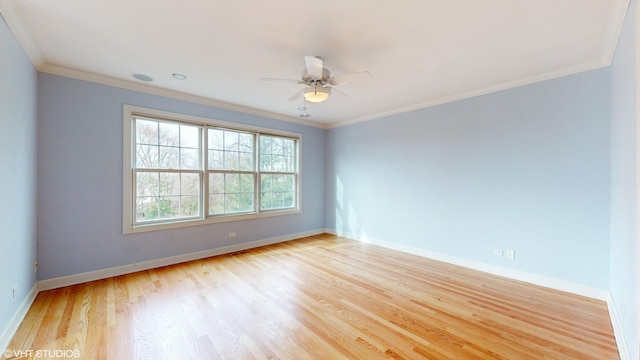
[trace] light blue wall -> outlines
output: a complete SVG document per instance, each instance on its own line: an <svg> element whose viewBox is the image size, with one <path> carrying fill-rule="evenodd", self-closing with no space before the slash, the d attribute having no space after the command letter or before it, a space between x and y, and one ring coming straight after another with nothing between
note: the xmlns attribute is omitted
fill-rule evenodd
<svg viewBox="0 0 640 360"><path fill-rule="evenodd" d="M39 279L47 279L305 231L328 228L600 288L611 289L619 314L625 308L623 323L627 342L634 358L638 358L638 306L637 179L635 9L634 0L612 67L575 75L327 131L201 105L36 72L3 21L0 25L0 190L11 207L0 207L0 253L8 254L0 266L0 333L6 326L36 280L31 268L36 257L36 233L40 266ZM122 105L126 103L168 111L303 133L303 213L299 215L219 224L122 236ZM491 248L516 249L516 261L491 256ZM234 242L226 238L230 230L239 233ZM11 298L11 288L20 285L17 298Z"/></svg>
<svg viewBox="0 0 640 360"><path fill-rule="evenodd" d="M431 251L466 259L502 266L607 290L609 281L609 68L565 77L442 105L330 130L327 136L327 228ZM512 261L492 255L492 248L516 250L516 260Z"/></svg>
<svg viewBox="0 0 640 360"><path fill-rule="evenodd" d="M636 29L636 2L634 1L628 12L611 69L611 193L610 288L617 311L621 319L627 344L634 360L639 358L638 350L640 333L638 329L640 325L638 304L640 300L638 292L640 279L638 275L639 268L638 223L638 153L637 84Z"/></svg>
<svg viewBox="0 0 640 360"><path fill-rule="evenodd" d="M0 253L2 257L0 264L0 334L2 334L35 283L36 274L32 271L36 255L35 217L36 213L36 113L36 72L29 59L0 16L0 197L2 201L0 208ZM16 297L12 298L12 288L18 284L18 292Z"/></svg>
<svg viewBox="0 0 640 360"><path fill-rule="evenodd" d="M161 97L73 79L40 73L38 87L38 109L39 115L38 138L38 172L39 176L38 237L40 270L39 279L46 279L135 263L230 245L324 228L324 162L325 130ZM267 218L129 235L122 235L122 211L123 103L191 115L302 133L302 214L289 216ZM227 239L230 231L237 232L237 238Z"/></svg>

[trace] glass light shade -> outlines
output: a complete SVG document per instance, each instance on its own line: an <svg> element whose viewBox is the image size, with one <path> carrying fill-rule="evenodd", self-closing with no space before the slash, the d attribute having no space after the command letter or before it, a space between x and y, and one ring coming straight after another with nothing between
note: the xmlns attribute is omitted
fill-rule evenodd
<svg viewBox="0 0 640 360"><path fill-rule="evenodd" d="M329 90L322 87L316 87L318 86L314 87L310 87L304 91L304 96L305 100L310 101L308 102L318 103L322 102L328 99L329 95Z"/></svg>

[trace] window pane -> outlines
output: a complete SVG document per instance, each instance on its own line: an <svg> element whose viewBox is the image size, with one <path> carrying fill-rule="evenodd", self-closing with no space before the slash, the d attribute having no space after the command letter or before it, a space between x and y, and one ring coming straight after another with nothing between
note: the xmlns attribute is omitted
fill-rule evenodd
<svg viewBox="0 0 640 360"><path fill-rule="evenodd" d="M273 203L272 205L274 209L283 208L283 197L281 192L277 192L273 193Z"/></svg>
<svg viewBox="0 0 640 360"><path fill-rule="evenodd" d="M135 167L140 168L169 169L189 169L194 170L200 168L200 127L197 126L143 119L136 119L136 152Z"/></svg>
<svg viewBox="0 0 640 360"><path fill-rule="evenodd" d="M295 203L295 196L294 192L284 192L283 195L283 207L285 208L289 208L294 207Z"/></svg>
<svg viewBox="0 0 640 360"><path fill-rule="evenodd" d="M239 170L244 171L254 171L253 160L253 153L243 152L239 154Z"/></svg>
<svg viewBox="0 0 640 360"><path fill-rule="evenodd" d="M240 133L242 134L239 134L239 151L244 152L249 152L249 153L253 152L253 140L254 136L251 134Z"/></svg>
<svg viewBox="0 0 640 360"><path fill-rule="evenodd" d="M276 138L274 137L272 141L272 149L271 153L275 155L282 155L283 153L283 142L281 138Z"/></svg>
<svg viewBox="0 0 640 360"><path fill-rule="evenodd" d="M159 173L159 186L160 192L158 193L162 196L173 195L180 195L180 173Z"/></svg>
<svg viewBox="0 0 640 360"><path fill-rule="evenodd" d="M269 209L273 209L272 194L271 192L264 192L262 193L261 194L261 208L262 210Z"/></svg>
<svg viewBox="0 0 640 360"><path fill-rule="evenodd" d="M179 148L173 147L159 146L159 155L158 168L167 169L179 169L179 159L180 155Z"/></svg>
<svg viewBox="0 0 640 360"><path fill-rule="evenodd" d="M271 175L272 179L272 191L274 192L278 192L282 191L282 180L281 182L282 176L278 175Z"/></svg>
<svg viewBox="0 0 640 360"><path fill-rule="evenodd" d="M282 142L282 153L281 151L282 156L281 161L282 159L282 167L283 171L290 172L295 172L295 141L291 139L283 139Z"/></svg>
<svg viewBox="0 0 640 360"><path fill-rule="evenodd" d="M194 173L150 172L141 172L136 173L136 203L135 207L136 215L136 222L142 222L156 220L178 219L184 217L195 217L200 216L200 174Z"/></svg>
<svg viewBox="0 0 640 360"><path fill-rule="evenodd" d="M158 146L142 145L138 144L136 147L136 164L135 164L137 168L156 168L158 165Z"/></svg>
<svg viewBox="0 0 640 360"><path fill-rule="evenodd" d="M179 214L179 210L180 198L179 196L160 196L159 199L159 219L165 219L176 218Z"/></svg>
<svg viewBox="0 0 640 360"><path fill-rule="evenodd" d="M208 129L208 149L215 150L223 150L224 148L224 131L216 129Z"/></svg>
<svg viewBox="0 0 640 360"><path fill-rule="evenodd" d="M239 174L225 174L225 193L235 193L239 192Z"/></svg>
<svg viewBox="0 0 640 360"><path fill-rule="evenodd" d="M278 155L274 155L273 157L272 155L273 166L272 170L275 171L281 172L282 171L286 171L286 167L284 163L284 156Z"/></svg>
<svg viewBox="0 0 640 360"><path fill-rule="evenodd" d="M209 214L213 215L224 214L224 194L211 194L209 197Z"/></svg>
<svg viewBox="0 0 640 360"><path fill-rule="evenodd" d="M224 168L224 153L223 151L215 150L209 150L208 155L208 168L212 170L223 170Z"/></svg>
<svg viewBox="0 0 640 360"><path fill-rule="evenodd" d="M254 193L255 189L254 180L254 174L241 174L239 180L239 205L238 210L243 212L250 211L254 211L255 208L254 203Z"/></svg>
<svg viewBox="0 0 640 360"><path fill-rule="evenodd" d="M212 193L219 194L223 194L224 192L224 174L218 173L213 173L209 175L209 192Z"/></svg>
<svg viewBox="0 0 640 360"><path fill-rule="evenodd" d="M295 156L295 144L294 140L288 139L287 139L284 144L284 150L283 155L294 158L293 157Z"/></svg>
<svg viewBox="0 0 640 360"><path fill-rule="evenodd" d="M136 177L136 203L135 207L136 215L136 221L149 221L158 219L159 209L158 210L159 181L159 173L139 172Z"/></svg>
<svg viewBox="0 0 640 360"><path fill-rule="evenodd" d="M254 191L254 179L253 174L243 174L239 175L239 192L249 193L253 193Z"/></svg>
<svg viewBox="0 0 640 360"><path fill-rule="evenodd" d="M273 175L262 175L261 178L261 188L263 192L269 192L273 191L272 187Z"/></svg>
<svg viewBox="0 0 640 360"><path fill-rule="evenodd" d="M239 134L236 132L228 131L224 131L224 150L236 152L239 151Z"/></svg>
<svg viewBox="0 0 640 360"><path fill-rule="evenodd" d="M199 196L200 192L200 178L199 174L189 173L180 174L181 178L181 182L180 186L181 186L180 194L184 196L188 195Z"/></svg>
<svg viewBox="0 0 640 360"><path fill-rule="evenodd" d="M163 122L159 122L159 145L172 146L179 146L180 142L179 143L180 137L180 130L179 132L180 125L176 124Z"/></svg>
<svg viewBox="0 0 640 360"><path fill-rule="evenodd" d="M237 152L225 152L224 155L224 170L239 170L238 161L239 153Z"/></svg>
<svg viewBox="0 0 640 360"><path fill-rule="evenodd" d="M145 196L140 196L136 198L136 221L139 222L157 220L159 215L157 197Z"/></svg>
<svg viewBox="0 0 640 360"><path fill-rule="evenodd" d="M277 175L271 174L263 174L261 177L261 210L267 210L291 208L295 207L296 202L295 197L296 191L295 176L288 174Z"/></svg>
<svg viewBox="0 0 640 360"><path fill-rule="evenodd" d="M238 212L239 210L239 194L235 193L229 193L225 194L225 213L229 213Z"/></svg>
<svg viewBox="0 0 640 360"><path fill-rule="evenodd" d="M241 212L250 212L255 211L255 199L254 195L255 189L255 180L254 174L224 173L209 173L209 214L225 214Z"/></svg>
<svg viewBox="0 0 640 360"><path fill-rule="evenodd" d="M199 153L198 149L186 148L180 148L180 169L189 169L194 170L200 168Z"/></svg>
<svg viewBox="0 0 640 360"><path fill-rule="evenodd" d="M273 171L272 159L272 155L261 154L260 159L260 170L263 171Z"/></svg>
<svg viewBox="0 0 640 360"><path fill-rule="evenodd" d="M180 128L180 146L185 147L198 149L200 146L200 139L199 128L195 126L181 125Z"/></svg>
<svg viewBox="0 0 640 360"><path fill-rule="evenodd" d="M254 135L250 134L227 130L209 129L208 133L209 137L208 143L209 147L208 154L208 168L212 170L254 171Z"/></svg>
<svg viewBox="0 0 640 360"><path fill-rule="evenodd" d="M254 209L254 199L253 192L251 193L240 193L239 200L239 211L248 212L253 211Z"/></svg>
<svg viewBox="0 0 640 360"><path fill-rule="evenodd" d="M200 196L181 196L181 209L180 215L183 217L194 217L200 215Z"/></svg>
<svg viewBox="0 0 640 360"><path fill-rule="evenodd" d="M158 145L158 121L153 121L138 119L136 119L136 144Z"/></svg>
<svg viewBox="0 0 640 360"><path fill-rule="evenodd" d="M285 186L284 186L287 191L295 191L296 185L296 180L294 175L285 175L284 182L285 180Z"/></svg>
<svg viewBox="0 0 640 360"><path fill-rule="evenodd" d="M159 173L143 172L138 172L136 180L136 194L140 197L155 196L159 195Z"/></svg>
<svg viewBox="0 0 640 360"><path fill-rule="evenodd" d="M260 162L259 166L261 171L280 172L296 172L295 140L265 135L260 135Z"/></svg>

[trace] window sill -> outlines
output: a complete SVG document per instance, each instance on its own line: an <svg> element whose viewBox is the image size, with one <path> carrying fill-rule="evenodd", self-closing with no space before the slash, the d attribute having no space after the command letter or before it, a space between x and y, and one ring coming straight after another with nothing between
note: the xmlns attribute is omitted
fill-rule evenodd
<svg viewBox="0 0 640 360"><path fill-rule="evenodd" d="M211 217L204 219L193 219L168 223L158 223L131 226L131 225L123 227L123 235L155 231L159 231L173 229L221 223L228 222L249 220L273 217L278 216L286 216L300 214L302 209L286 209L284 210L275 210L265 211L258 214L254 213L238 215L227 215Z"/></svg>

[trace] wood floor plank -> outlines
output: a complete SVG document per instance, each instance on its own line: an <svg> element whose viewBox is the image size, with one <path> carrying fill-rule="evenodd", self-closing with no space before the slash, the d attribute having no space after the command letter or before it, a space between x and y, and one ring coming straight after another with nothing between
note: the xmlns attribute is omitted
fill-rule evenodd
<svg viewBox="0 0 640 360"><path fill-rule="evenodd" d="M42 292L37 297L8 347L14 351L39 349L77 351L81 359L464 359L592 359L596 360L619 359L607 308L604 302L483 273L330 235L324 234L273 245Z"/></svg>

